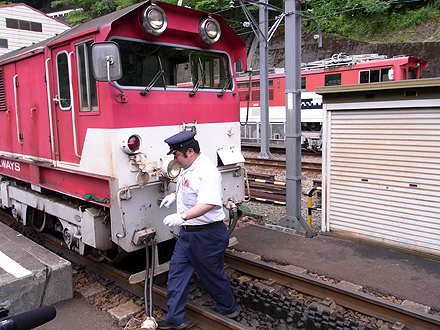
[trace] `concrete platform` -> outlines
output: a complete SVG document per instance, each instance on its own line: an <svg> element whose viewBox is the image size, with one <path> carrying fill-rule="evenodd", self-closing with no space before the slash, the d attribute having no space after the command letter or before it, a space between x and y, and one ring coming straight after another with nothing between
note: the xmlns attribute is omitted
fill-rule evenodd
<svg viewBox="0 0 440 330"><path fill-rule="evenodd" d="M364 288L377 294L384 296L392 295L401 300L403 305L412 307L425 313L431 308L440 311L440 259L430 258L426 255L414 254L410 251L396 250L386 246L382 246L325 235L319 235L312 238L308 238L271 229L260 226L251 225L243 228L236 229L233 234L239 242L233 248L238 251L251 253L260 257L264 261L274 261L283 265L291 265L304 272L309 272L336 280L338 284L356 290Z"/></svg>
<svg viewBox="0 0 440 330"><path fill-rule="evenodd" d="M45 305L51 305L69 299L73 298L72 281L72 271L70 262L47 250L8 227L0 222L0 306L9 310L9 315L14 315L35 309Z"/></svg>
<svg viewBox="0 0 440 330"><path fill-rule="evenodd" d="M67 301L60 302L54 305L57 312L55 319L33 329L36 330L80 330L84 329L91 330L121 330L124 328L117 326L117 321L113 319L109 313L98 309L81 297L76 297Z"/></svg>

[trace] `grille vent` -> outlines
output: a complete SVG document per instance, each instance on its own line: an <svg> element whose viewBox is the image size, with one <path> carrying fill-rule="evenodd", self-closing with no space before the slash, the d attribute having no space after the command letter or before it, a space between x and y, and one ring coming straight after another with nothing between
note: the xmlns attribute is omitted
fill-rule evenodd
<svg viewBox="0 0 440 330"><path fill-rule="evenodd" d="M0 68L0 111L6 111L6 100L4 87L3 76L3 69Z"/></svg>

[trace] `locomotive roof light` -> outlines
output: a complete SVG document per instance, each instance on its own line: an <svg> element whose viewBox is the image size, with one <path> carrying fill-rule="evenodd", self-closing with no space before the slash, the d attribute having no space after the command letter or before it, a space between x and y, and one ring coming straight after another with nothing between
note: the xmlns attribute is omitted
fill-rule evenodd
<svg viewBox="0 0 440 330"><path fill-rule="evenodd" d="M163 175L169 179L175 179L180 174L181 168L179 164L173 158L169 157L170 158L165 159L162 164L162 171Z"/></svg>
<svg viewBox="0 0 440 330"><path fill-rule="evenodd" d="M167 26L167 18L166 14L164 10L158 6L153 4L148 7L145 10L141 15L141 21L142 27L146 32L152 36L159 36L166 30Z"/></svg>
<svg viewBox="0 0 440 330"><path fill-rule="evenodd" d="M212 45L217 42L220 38L221 34L221 30L220 25L217 20L209 16L201 20L199 24L199 33L201 38L206 44L211 45Z"/></svg>
<svg viewBox="0 0 440 330"><path fill-rule="evenodd" d="M120 144L122 150L127 154L131 155L139 153L142 147L142 140L139 135L135 134L128 134L123 137L123 138Z"/></svg>

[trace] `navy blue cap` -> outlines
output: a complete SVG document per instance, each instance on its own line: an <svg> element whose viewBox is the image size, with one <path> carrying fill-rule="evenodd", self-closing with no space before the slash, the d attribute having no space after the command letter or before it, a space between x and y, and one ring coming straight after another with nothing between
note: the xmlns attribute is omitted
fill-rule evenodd
<svg viewBox="0 0 440 330"><path fill-rule="evenodd" d="M195 141L194 137L196 134L196 132L180 132L164 140L169 146L170 150L167 154L169 155L174 153L181 148L186 146L190 144Z"/></svg>

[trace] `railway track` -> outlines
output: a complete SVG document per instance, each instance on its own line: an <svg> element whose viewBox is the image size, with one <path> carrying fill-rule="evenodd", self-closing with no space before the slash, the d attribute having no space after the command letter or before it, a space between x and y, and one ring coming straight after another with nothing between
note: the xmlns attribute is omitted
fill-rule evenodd
<svg viewBox="0 0 440 330"><path fill-rule="evenodd" d="M245 165L258 166L265 166L270 167L281 168L285 169L286 167L286 161L284 160L268 159L262 159L249 157L245 157ZM322 171L322 165L321 163L313 162L302 161L301 164L301 168L302 170L313 171Z"/></svg>
<svg viewBox="0 0 440 330"><path fill-rule="evenodd" d="M128 272L109 265L104 263L97 263L89 258L78 255L74 252L61 247L61 241L53 240L49 240L43 245L49 249L73 263L86 267L114 284L140 298L144 298L144 287L143 282L136 284L130 284L129 279L132 274ZM186 308L187 316L190 323L187 329L198 330L207 330L213 329L224 330L228 329L245 330L251 329L242 325L237 322L210 310L210 308L193 301L189 301ZM155 285L153 287L153 302L155 306L165 310L167 309L166 298L166 288Z"/></svg>
<svg viewBox="0 0 440 330"><path fill-rule="evenodd" d="M245 165L257 172L248 172L248 180L250 189L249 198L254 201L282 205L286 205L286 182L284 181L275 180L275 175L264 173L259 173L261 168L263 172L268 172L268 169L274 169L270 173L282 172L286 170L286 161L283 159L262 159L249 154L245 156ZM312 156L308 156L302 157L301 167L303 172L312 172L320 174L322 171L322 165L320 155ZM322 183L318 182L313 182L313 187L320 187ZM312 174L313 177L316 174Z"/></svg>
<svg viewBox="0 0 440 330"><path fill-rule="evenodd" d="M249 175L248 179L250 191L250 196L246 196L256 201L272 203L282 205L286 204L286 182L279 182L271 180L261 179L262 174L257 174L255 175Z"/></svg>
<svg viewBox="0 0 440 330"><path fill-rule="evenodd" d="M323 281L288 271L282 268L230 252L226 252L225 257L226 266L249 277L256 278L258 283L269 282L272 288L287 288L319 298L322 303L313 303L318 310L331 305L324 302L335 302L337 307L330 313L335 313L340 306L374 318L383 320L389 324L387 329L433 330L440 327L440 319L428 314L413 311L395 304L360 293L348 290ZM47 247L71 261L87 267L115 284L139 297L143 297L144 287L142 282L138 284L129 284L128 279L131 274L103 263L97 263L61 247L59 242L53 241L45 244ZM194 330L229 329L237 329L249 330L253 328L211 311L210 307L205 306L206 296L189 302L186 309L189 322L189 328ZM166 309L166 288L155 285L153 289L153 299L155 306ZM243 302L243 297L238 297L237 301Z"/></svg>
<svg viewBox="0 0 440 330"><path fill-rule="evenodd" d="M225 255L225 262L230 274L235 274L232 280L234 292L241 309L247 311L254 307L258 308L258 303L263 295L266 303L270 301L270 305L264 306L264 313L275 313L272 318L281 318L287 315L286 322L294 322L295 315L302 313L301 320L297 323L306 325L312 313L316 322L324 322L326 315L336 320L341 307L352 310L354 314L362 314L384 321L382 329L404 330L428 330L440 328L440 318L406 308L396 304L361 293L351 291L333 284L289 271L283 268L228 251ZM144 291L143 282L136 284L128 284L131 273L104 263L98 263L91 259L80 255L63 247L64 243L58 239L44 234L45 241L44 246L75 264L80 265L105 278L107 282L112 283L138 297L143 297ZM252 329L239 318L233 320L212 311L204 295L187 303L187 314L190 322L189 329L199 330L224 329ZM155 306L166 310L166 288L158 285L153 285L153 299ZM285 301L294 302L288 296L287 290L291 290L315 297L310 299L306 304L296 304L293 312L293 302L288 308ZM247 285L251 293L243 292L242 286L248 282L242 282L238 276L252 278L253 282ZM356 325L356 321L344 321L344 317L339 317L339 322ZM360 326L345 327L349 329L368 329ZM316 329L316 323L312 327L294 328L297 329ZM11 218L4 223L11 223ZM251 315L258 315L251 311ZM253 299L248 299L251 294ZM322 318L318 319L318 313Z"/></svg>
<svg viewBox="0 0 440 330"><path fill-rule="evenodd" d="M286 205L286 182L282 181L275 181L275 176L270 174L248 172L248 176L247 179L249 184L250 192L250 196L246 196L256 201L272 203L282 205ZM321 180L313 180L313 187L321 187Z"/></svg>
<svg viewBox="0 0 440 330"><path fill-rule="evenodd" d="M242 145L241 148L242 151L256 152L260 152L261 148L261 146L260 145L256 146ZM285 154L286 149L284 148L286 147L274 147L270 146L270 152L273 154ZM301 152L302 155L313 154L317 155L321 155L323 153L321 151L317 151L306 149L302 149Z"/></svg>
<svg viewBox="0 0 440 330"><path fill-rule="evenodd" d="M225 260L226 264L235 269L259 278L272 282L276 282L279 285L323 299L322 309L330 304L325 303L333 301L337 303L336 304L363 314L372 316L379 319L382 319L392 324L392 329L415 329L417 330L440 329L440 319L431 315L419 312L361 293L345 289L336 285L323 281L288 271L282 268L259 261L240 256L230 253L226 253Z"/></svg>
<svg viewBox="0 0 440 330"><path fill-rule="evenodd" d="M82 256L71 250L69 250L63 240L47 234L36 232L29 227L27 231L21 233L42 245L49 250L64 258L74 264L84 267L105 279L107 283L120 288L140 298L144 298L144 288L143 281L136 284L130 284L129 280L132 273L103 262L98 262L92 258L86 256ZM218 313L213 312L209 307L203 306L200 302L188 301L186 309L187 315L189 322L187 329L196 330L251 330L251 328L243 325ZM166 297L166 288L154 284L153 289L153 302L155 306L164 310L167 310ZM16 219L0 210L0 221L9 226L15 222Z"/></svg>

